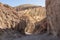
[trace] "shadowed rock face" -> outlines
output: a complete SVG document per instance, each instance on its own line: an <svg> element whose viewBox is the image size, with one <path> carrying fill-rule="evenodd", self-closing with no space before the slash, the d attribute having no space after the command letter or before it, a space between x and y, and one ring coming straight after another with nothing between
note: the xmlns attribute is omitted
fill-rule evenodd
<svg viewBox="0 0 60 40"><path fill-rule="evenodd" d="M49 29L49 33L51 33L55 36L60 35L60 0L46 0L46 4L47 14L47 18L50 25Z"/></svg>
<svg viewBox="0 0 60 40"><path fill-rule="evenodd" d="M24 15L20 17L20 22L15 26L15 30L19 31L20 33L25 34L24 31L27 26L27 25L29 22L29 18L26 16Z"/></svg>

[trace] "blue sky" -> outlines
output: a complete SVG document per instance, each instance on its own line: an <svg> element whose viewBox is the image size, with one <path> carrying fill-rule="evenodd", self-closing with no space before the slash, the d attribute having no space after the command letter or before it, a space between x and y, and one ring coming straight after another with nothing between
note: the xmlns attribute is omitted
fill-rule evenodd
<svg viewBox="0 0 60 40"><path fill-rule="evenodd" d="M45 0L0 0L1 3L7 4L14 7L15 6L21 5L24 4L31 4L38 5L45 6Z"/></svg>

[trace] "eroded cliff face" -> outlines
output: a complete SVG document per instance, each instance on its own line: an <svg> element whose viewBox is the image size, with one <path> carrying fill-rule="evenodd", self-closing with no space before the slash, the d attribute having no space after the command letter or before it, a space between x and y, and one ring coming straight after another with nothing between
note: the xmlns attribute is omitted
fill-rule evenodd
<svg viewBox="0 0 60 40"><path fill-rule="evenodd" d="M13 29L13 30L16 30L19 31L20 33L24 33L27 34L27 33L30 33L33 34L35 33L38 34L38 31L40 31L40 29L39 30L37 28L42 28L42 30L46 29L46 25L45 28L43 26L47 23L44 22L44 19L46 21L45 18L46 18L46 11L44 7L41 7L41 6L33 6L31 7L31 6L29 6L27 8L26 7L23 7L23 9L22 8L17 11L16 9L19 9L17 8L15 9L15 8L12 7L8 5L0 3L0 27L1 29ZM43 24L41 25L41 24ZM20 7L19 7L20 8ZM21 10L22 9L22 10ZM43 21L42 20L43 20ZM41 21L42 21L42 22ZM40 22L41 22L41 23ZM44 24L45 23L45 24ZM38 26L38 27L37 27Z"/></svg>
<svg viewBox="0 0 60 40"><path fill-rule="evenodd" d="M40 31L40 29L38 30L37 28L42 28L43 30L46 29L46 25L44 29L43 28L41 24L40 23L42 20L45 21L43 20L47 21L45 20L46 16L46 11L45 7L37 6L31 6L27 5L29 6L24 5L22 6L15 7L18 13L20 13L24 14L24 16L30 21L26 23L28 24L27 25L24 31L26 32L24 33L30 35L34 34L38 34L43 31ZM43 22L42 22L43 26L47 23ZM24 19L23 16L22 19ZM25 18L25 20L26 20L26 19ZM44 25L44 23L45 23L45 24ZM38 26L39 27L37 27L37 26Z"/></svg>
<svg viewBox="0 0 60 40"><path fill-rule="evenodd" d="M46 7L47 11L46 9L47 13L47 18L50 25L49 30L49 32L53 34L55 36L60 35L60 0L46 0Z"/></svg>
<svg viewBox="0 0 60 40"><path fill-rule="evenodd" d="M19 21L18 13L15 11L16 10L11 7L7 5L1 4L0 5L0 28L3 29L14 27L15 27L16 23L20 22Z"/></svg>

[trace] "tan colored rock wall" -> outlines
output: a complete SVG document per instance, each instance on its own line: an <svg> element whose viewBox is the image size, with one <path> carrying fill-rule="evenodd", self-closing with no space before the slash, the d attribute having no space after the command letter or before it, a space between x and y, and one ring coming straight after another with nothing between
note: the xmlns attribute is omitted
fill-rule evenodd
<svg viewBox="0 0 60 40"><path fill-rule="evenodd" d="M27 32L29 31L30 32L33 34L36 32L38 34L36 31L38 31L36 28L37 28L38 23L40 23L41 20L44 20L44 18L46 18L46 11L44 7L38 7L37 5L36 8L33 6L33 8L29 8L21 11L16 11L14 8L9 6L9 5L2 4L2 3L0 4L0 27L1 29L6 29L7 27L8 29L14 29L16 30L22 32L22 33L25 32L25 29L27 30ZM40 28L40 24L39 24L39 26L38 26ZM42 22L42 24L45 22ZM38 22L36 23L36 22ZM34 30L36 30L34 31ZM36 24L36 25L35 25ZM26 27L26 28L25 28ZM40 30L39 30L40 31Z"/></svg>

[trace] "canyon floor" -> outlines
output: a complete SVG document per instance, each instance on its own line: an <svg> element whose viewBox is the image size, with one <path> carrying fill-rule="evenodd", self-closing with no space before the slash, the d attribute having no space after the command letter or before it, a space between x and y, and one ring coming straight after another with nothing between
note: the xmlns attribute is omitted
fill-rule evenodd
<svg viewBox="0 0 60 40"><path fill-rule="evenodd" d="M33 35L24 35L19 33L19 32L12 30L4 30L0 33L0 39L1 40L60 40L60 38L49 35L46 34L48 33L43 34ZM3 34L1 34L2 33L3 31Z"/></svg>

